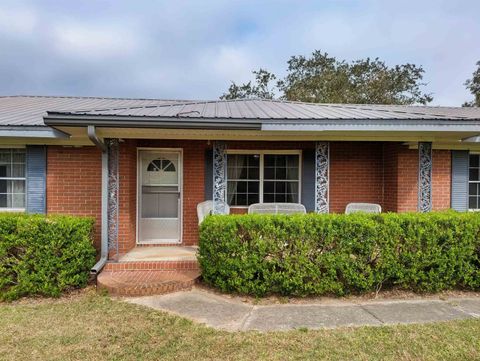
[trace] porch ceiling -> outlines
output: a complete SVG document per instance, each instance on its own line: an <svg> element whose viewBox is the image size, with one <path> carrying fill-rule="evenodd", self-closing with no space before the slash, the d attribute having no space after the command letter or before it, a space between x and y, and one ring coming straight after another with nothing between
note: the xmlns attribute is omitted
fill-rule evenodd
<svg viewBox="0 0 480 361"><path fill-rule="evenodd" d="M320 140L331 141L384 141L407 142L414 144L420 141L430 141L443 147L463 149L480 149L480 143L462 143L461 140L479 134L475 132L439 132L425 131L421 132L407 131L303 131L286 131L244 130L213 130L191 129L169 129L147 128L115 128L97 127L97 133L100 138L144 139L223 140L268 141L316 141ZM92 145L87 135L87 127L80 127L63 126L55 128L71 135L70 140L64 144ZM58 144L58 140L54 143Z"/></svg>

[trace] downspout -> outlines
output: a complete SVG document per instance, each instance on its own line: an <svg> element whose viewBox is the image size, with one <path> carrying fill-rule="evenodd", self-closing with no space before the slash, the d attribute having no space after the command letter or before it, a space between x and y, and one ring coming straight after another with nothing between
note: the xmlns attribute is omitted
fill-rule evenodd
<svg viewBox="0 0 480 361"><path fill-rule="evenodd" d="M108 257L108 185L108 149L104 142L98 138L95 130L95 126L89 125L87 128L88 137L96 146L102 150L102 162L101 185L101 247L100 258L96 264L92 268L90 272L92 276L96 277L106 264Z"/></svg>

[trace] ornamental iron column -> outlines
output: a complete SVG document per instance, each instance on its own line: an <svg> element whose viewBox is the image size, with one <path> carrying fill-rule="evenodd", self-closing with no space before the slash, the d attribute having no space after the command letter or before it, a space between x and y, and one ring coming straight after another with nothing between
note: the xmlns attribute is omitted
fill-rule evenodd
<svg viewBox="0 0 480 361"><path fill-rule="evenodd" d="M320 213L329 213L329 142L316 142L315 151L315 212Z"/></svg>
<svg viewBox="0 0 480 361"><path fill-rule="evenodd" d="M432 142L419 142L418 145L419 158L418 177L418 212L428 212L432 210Z"/></svg>
<svg viewBox="0 0 480 361"><path fill-rule="evenodd" d="M108 250L116 253L117 259L119 255L118 240L119 205L119 143L118 139L107 139L106 141L108 158L108 231Z"/></svg>
<svg viewBox="0 0 480 361"><path fill-rule="evenodd" d="M213 142L213 207L212 214L225 214L226 212L225 206L226 202L226 173L227 163L226 146L224 142L218 141Z"/></svg>

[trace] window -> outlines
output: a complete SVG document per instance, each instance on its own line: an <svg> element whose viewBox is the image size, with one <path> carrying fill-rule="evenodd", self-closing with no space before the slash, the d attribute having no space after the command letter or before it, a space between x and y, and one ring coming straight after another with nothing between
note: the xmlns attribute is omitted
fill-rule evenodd
<svg viewBox="0 0 480 361"><path fill-rule="evenodd" d="M469 163L469 209L480 209L480 173L479 175L480 167L480 154L470 154Z"/></svg>
<svg viewBox="0 0 480 361"><path fill-rule="evenodd" d="M170 160L162 158L160 158L151 161L148 166L147 169L148 172L155 172L163 170L163 171L168 172L175 172L175 166Z"/></svg>
<svg viewBox="0 0 480 361"><path fill-rule="evenodd" d="M300 173L299 162L300 156L298 152L291 154L274 154L266 152L254 152L257 154L241 154L229 153L227 164L227 201L230 206L247 206L254 203L265 202L288 203L297 203L300 201L299 196Z"/></svg>
<svg viewBox="0 0 480 361"><path fill-rule="evenodd" d="M0 149L0 209L24 209L25 207L25 159L25 149Z"/></svg>

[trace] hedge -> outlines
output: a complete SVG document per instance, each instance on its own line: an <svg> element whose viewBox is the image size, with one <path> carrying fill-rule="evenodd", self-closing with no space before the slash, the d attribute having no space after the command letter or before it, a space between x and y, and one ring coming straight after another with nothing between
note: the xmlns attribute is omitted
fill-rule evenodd
<svg viewBox="0 0 480 361"><path fill-rule="evenodd" d="M313 295L341 295L374 291L393 287L412 291L433 292L455 288L480 289L480 213L459 213L450 211L420 214L416 213L370 215L366 214L337 215L333 214L325 215L313 214L288 216L284 215L248 215L210 216L201 224L199 258L203 278L205 282L223 291L260 296L274 294L302 296Z"/></svg>
<svg viewBox="0 0 480 361"><path fill-rule="evenodd" d="M59 296L63 291L73 288L82 287L87 284L90 269L95 261L95 250L92 244L93 219L81 217L31 215L16 213L0 213L0 300L11 300L28 295Z"/></svg>

